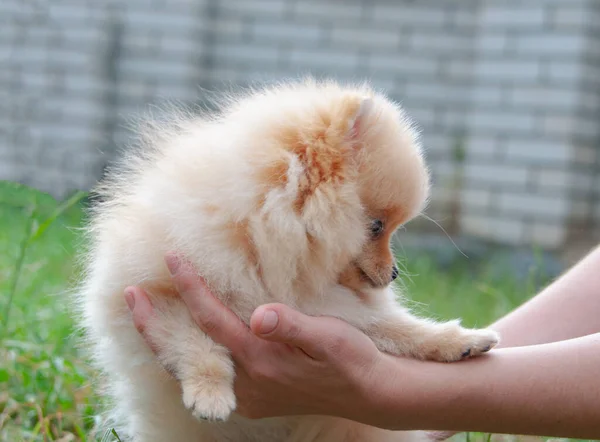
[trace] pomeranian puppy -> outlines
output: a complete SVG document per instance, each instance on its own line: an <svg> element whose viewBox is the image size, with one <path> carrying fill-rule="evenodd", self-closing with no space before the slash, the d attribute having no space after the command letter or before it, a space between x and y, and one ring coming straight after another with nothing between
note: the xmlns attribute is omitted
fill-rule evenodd
<svg viewBox="0 0 600 442"><path fill-rule="evenodd" d="M394 231L422 211L429 195L429 177L416 131L403 109L367 85L345 86L332 81L318 82L311 79L274 85L227 98L219 111L198 117L177 113L169 122L150 121L141 132L140 142L126 153L95 191L102 201L93 209L88 231L91 246L85 258L87 270L77 295L82 321L96 364L104 375L112 423L123 440L150 442L267 441L305 442L328 441L398 441L424 439L424 432L391 432L339 419L320 417L293 417L252 421L235 414L234 366L227 349L213 342L195 324L182 301L175 294L163 255L175 249L191 260L214 293L247 324L255 307L270 302L285 303L309 315L331 315L342 319L364 331L382 351L421 359L455 361L488 351L499 341L495 331L463 329L457 321L442 323L417 318L399 304L391 283L399 275L389 243ZM122 292L131 284L145 288L158 312L148 331L160 351L159 361L135 329ZM177 375L178 382L166 375L165 367Z"/></svg>

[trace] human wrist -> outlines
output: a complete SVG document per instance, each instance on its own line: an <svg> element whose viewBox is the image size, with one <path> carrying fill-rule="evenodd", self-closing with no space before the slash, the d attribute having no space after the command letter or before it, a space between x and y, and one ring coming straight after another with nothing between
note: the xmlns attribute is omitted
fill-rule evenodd
<svg viewBox="0 0 600 442"><path fill-rule="evenodd" d="M417 364L421 361L403 359L382 353L367 367L363 367L362 375L358 376L352 384L355 388L357 399L352 403L343 403L343 409L345 413L342 417L385 429L404 430L409 428L404 425L411 426L415 423L411 416L419 416L420 412L418 404L414 399L416 391L413 387L413 381L420 385L421 381L414 378L420 377Z"/></svg>
<svg viewBox="0 0 600 442"><path fill-rule="evenodd" d="M443 431L454 428L457 423L452 421L450 410L456 407L457 403L463 402L469 394L469 383L459 375L459 371L444 363L401 358L383 354L374 368L369 380L363 383L360 422L390 430L436 430Z"/></svg>

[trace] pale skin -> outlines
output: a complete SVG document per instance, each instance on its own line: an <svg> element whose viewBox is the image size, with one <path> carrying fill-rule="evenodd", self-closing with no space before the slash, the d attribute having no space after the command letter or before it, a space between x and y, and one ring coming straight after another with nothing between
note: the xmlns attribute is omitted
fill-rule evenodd
<svg viewBox="0 0 600 442"><path fill-rule="evenodd" d="M229 348L236 365L235 391L238 402L237 412L251 418L305 414L321 414L341 417L384 428L398 430L424 429L446 431L435 436L441 438L462 431L600 439L600 258L600 248L596 248L573 268L531 300L490 326L502 335L501 345L486 355L455 363L427 362L389 356L380 352L367 336L343 321L327 317L309 317L281 304L263 305L255 310L249 328L212 295L190 266L170 255L167 260L179 293L198 324L213 340ZM153 313L152 306L142 289L133 287L126 289L126 299L133 312L133 322L144 336L145 325Z"/></svg>

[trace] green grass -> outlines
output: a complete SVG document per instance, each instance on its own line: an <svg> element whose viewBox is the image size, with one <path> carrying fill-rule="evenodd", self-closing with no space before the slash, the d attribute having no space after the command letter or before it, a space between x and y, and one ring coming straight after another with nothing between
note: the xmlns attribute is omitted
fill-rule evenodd
<svg viewBox="0 0 600 442"><path fill-rule="evenodd" d="M71 313L67 310L66 293L73 281L78 240L77 230L83 219L82 204L59 204L49 196L15 184L0 182L0 361L0 441L82 441L99 440L104 434L93 434L94 416L100 407L92 388L93 374L79 351ZM474 269L467 259L448 271L441 272L429 257L409 255L411 259L406 261L406 285L416 306L424 312L431 313L443 319L462 318L467 326L484 326L526 300L535 291L531 284L518 283L508 274L490 281L489 267L484 265ZM107 435L104 440L118 440L114 435Z"/></svg>

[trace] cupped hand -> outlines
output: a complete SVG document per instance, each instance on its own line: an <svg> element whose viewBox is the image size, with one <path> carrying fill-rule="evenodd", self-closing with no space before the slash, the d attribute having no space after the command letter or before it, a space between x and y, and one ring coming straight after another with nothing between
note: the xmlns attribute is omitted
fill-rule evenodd
<svg viewBox="0 0 600 442"><path fill-rule="evenodd" d="M382 355L369 338L357 329L342 321L331 317L315 317L307 316L282 304L262 305L253 312L249 327L212 294L190 264L169 254L166 260L178 292L198 326L214 340L229 349L236 366L235 392L237 399L237 413L250 418L261 418L288 415L321 414L366 420L368 413L368 399L376 383L381 383L376 372ZM126 300L133 314L134 324L151 348L156 351L145 333L146 326L154 313L152 305L146 293L139 286L126 289Z"/></svg>

